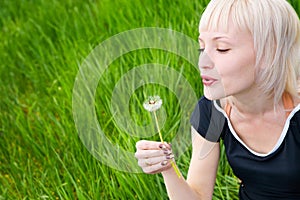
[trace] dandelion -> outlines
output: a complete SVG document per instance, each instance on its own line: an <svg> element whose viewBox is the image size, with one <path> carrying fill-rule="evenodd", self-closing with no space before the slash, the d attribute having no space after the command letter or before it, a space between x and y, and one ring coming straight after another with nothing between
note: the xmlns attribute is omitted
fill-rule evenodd
<svg viewBox="0 0 300 200"><path fill-rule="evenodd" d="M149 112L153 112L157 110L161 107L162 103L162 101L159 96L150 96L147 101L145 101L143 105L145 109L149 111Z"/></svg>
<svg viewBox="0 0 300 200"><path fill-rule="evenodd" d="M143 105L146 110L150 112L153 112L155 119L156 124L159 134L160 139L162 143L164 142L162 136L162 134L161 134L158 122L157 116L155 111L159 109L161 107L162 103L162 101L159 96L151 96L148 98L149 99L145 101Z"/></svg>
<svg viewBox="0 0 300 200"><path fill-rule="evenodd" d="M143 103L143 107L148 111L153 113L155 118L156 125L159 135L161 142L164 143L161 132L159 126L158 119L156 114L156 110L160 109L160 106L161 108L163 102L159 96L151 96ZM173 161L174 160L171 160L171 164L179 178L181 177L179 170Z"/></svg>

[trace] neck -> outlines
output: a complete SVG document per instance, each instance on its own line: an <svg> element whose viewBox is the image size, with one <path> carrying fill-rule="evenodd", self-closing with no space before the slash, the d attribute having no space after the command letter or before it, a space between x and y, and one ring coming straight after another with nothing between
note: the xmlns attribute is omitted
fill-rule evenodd
<svg viewBox="0 0 300 200"><path fill-rule="evenodd" d="M273 96L270 96L263 94L256 89L254 89L249 92L241 94L238 94L230 97L230 101L231 101L233 107L236 108L239 113L245 115L249 115L262 116L266 113L270 112L270 111L274 112L275 104L274 106Z"/></svg>

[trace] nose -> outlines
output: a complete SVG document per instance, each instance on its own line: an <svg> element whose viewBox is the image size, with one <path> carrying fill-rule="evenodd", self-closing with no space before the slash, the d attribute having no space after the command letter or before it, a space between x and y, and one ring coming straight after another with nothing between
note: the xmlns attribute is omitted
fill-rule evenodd
<svg viewBox="0 0 300 200"><path fill-rule="evenodd" d="M214 64L212 60L206 52L204 50L204 52L200 54L198 64L199 69L209 69L214 67Z"/></svg>

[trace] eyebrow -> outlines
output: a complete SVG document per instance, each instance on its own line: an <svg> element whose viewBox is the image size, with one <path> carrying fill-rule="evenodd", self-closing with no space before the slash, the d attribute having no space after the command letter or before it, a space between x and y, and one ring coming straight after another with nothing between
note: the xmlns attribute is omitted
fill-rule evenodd
<svg viewBox="0 0 300 200"><path fill-rule="evenodd" d="M231 39L229 37L225 36L215 36L217 37L213 37L212 40L213 40L216 41L214 40L225 39ZM204 42L200 37L199 35L198 40L199 41Z"/></svg>

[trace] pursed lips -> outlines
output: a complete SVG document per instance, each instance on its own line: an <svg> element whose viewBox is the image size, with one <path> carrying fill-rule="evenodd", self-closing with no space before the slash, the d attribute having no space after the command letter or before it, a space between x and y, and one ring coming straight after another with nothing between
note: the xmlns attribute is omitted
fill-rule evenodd
<svg viewBox="0 0 300 200"><path fill-rule="evenodd" d="M203 75L201 75L202 81L202 83L206 86L210 86L218 80L209 76Z"/></svg>

